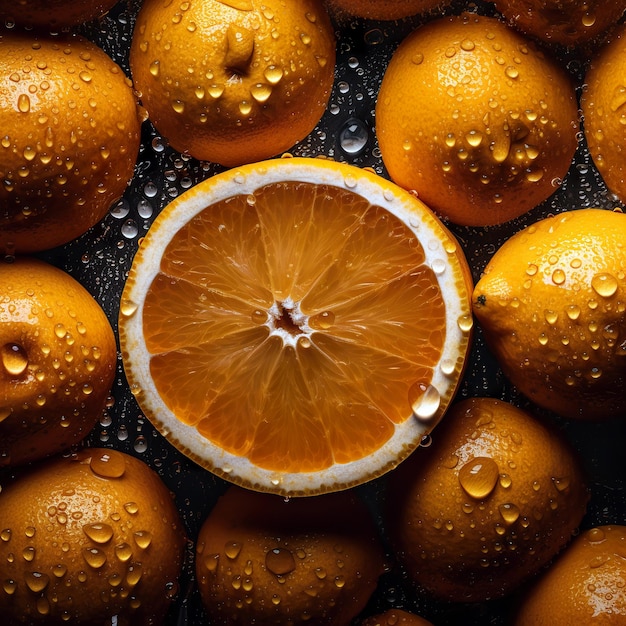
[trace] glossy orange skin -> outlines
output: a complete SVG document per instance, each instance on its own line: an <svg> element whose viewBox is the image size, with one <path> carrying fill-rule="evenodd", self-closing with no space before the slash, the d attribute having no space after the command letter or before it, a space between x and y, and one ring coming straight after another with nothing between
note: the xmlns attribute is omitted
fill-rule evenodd
<svg viewBox="0 0 626 626"><path fill-rule="evenodd" d="M622 212L598 209L581 209L566 212L539 221L511 237L492 257L475 287L473 295L474 315L484 330L487 343L511 382L534 403L569 419L599 420L623 416L626 411L626 372L624 366L626 348L623 339L626 329L626 216Z"/></svg>
<svg viewBox="0 0 626 626"><path fill-rule="evenodd" d="M115 618L120 626L156 626L163 623L169 607L177 592L186 539L184 529L170 492L155 472L139 459L111 449L85 449L74 455L43 462L12 481L5 481L0 496L2 515L0 550L0 578L5 586L0 596L0 614L12 624L59 626L66 624L106 624Z"/></svg>
<svg viewBox="0 0 626 626"><path fill-rule="evenodd" d="M385 566L382 546L367 508L349 491L286 501L280 496L244 490L233 486L220 499L203 524L197 540L196 571L201 597L211 619L222 625L245 625L257 623L269 626L289 623L294 626L312 623L321 625L348 626L363 608L374 591Z"/></svg>
<svg viewBox="0 0 626 626"><path fill-rule="evenodd" d="M439 599L456 602L478 602L504 597L549 562L570 540L585 513L588 496L579 460L563 437L514 405L490 398L471 398L454 404L432 434L432 445L419 449L390 476L386 523L395 553L418 588Z"/></svg>
<svg viewBox="0 0 626 626"><path fill-rule="evenodd" d="M565 71L534 44L498 19L466 13L456 16L433 19L407 36L394 53L383 76L376 106L376 129L383 161L392 179L402 187L416 192L423 201L442 216L457 224L475 226L500 224L522 215L552 195L558 181L567 173L577 146L578 108L573 84Z"/></svg>
<svg viewBox="0 0 626 626"><path fill-rule="evenodd" d="M140 142L141 115L132 88L122 69L100 48L82 37L72 35L53 37L16 29L0 32L0 194L0 252L10 254L35 252L52 248L77 238L102 219L114 201L122 195L133 175Z"/></svg>
<svg viewBox="0 0 626 626"><path fill-rule="evenodd" d="M573 624L589 624L605 626L618 626L626 623L626 526L609 525L592 528L581 534L534 584L530 590L523 598L516 612L513 626L539 626L545 624L556 626L569 626Z"/></svg>
<svg viewBox="0 0 626 626"><path fill-rule="evenodd" d="M14 21L18 24L45 30L58 30L78 25L101 17L116 4L118 0L0 0L0 20L5 21Z"/></svg>
<svg viewBox="0 0 626 626"><path fill-rule="evenodd" d="M231 167L279 155L307 136L320 120L327 106L333 81L335 60L335 38L330 20L320 0L301 0L297 3L278 0L239 0L233 3L214 0L184 4L147 0L139 13L130 52L130 63L134 82L150 118L158 130L177 151L189 153L193 157Z"/></svg>
<svg viewBox="0 0 626 626"><path fill-rule="evenodd" d="M0 466L17 466L63 451L84 438L102 416L116 372L117 354L115 335L106 314L88 291L68 273L42 261L21 257L11 263L0 262Z"/></svg>

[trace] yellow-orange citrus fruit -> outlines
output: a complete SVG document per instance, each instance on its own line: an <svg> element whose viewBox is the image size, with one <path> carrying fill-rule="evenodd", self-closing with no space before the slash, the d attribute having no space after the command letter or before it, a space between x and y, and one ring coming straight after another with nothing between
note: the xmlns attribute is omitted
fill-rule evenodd
<svg viewBox="0 0 626 626"><path fill-rule="evenodd" d="M0 37L0 208L0 252L34 252L60 245L84 233L105 215L112 202L122 195L133 173L140 142L140 117L132 88L122 69L100 48L79 36L55 37L37 36L29 32L1 31Z"/></svg>
<svg viewBox="0 0 626 626"><path fill-rule="evenodd" d="M626 214L598 209L579 209L543 219L516 234L503 244L490 260L475 288L473 298L475 316L482 326L488 345L498 360L504 372L517 388L535 403L568 418L599 419L623 415L626 410L626 259Z"/></svg>
<svg viewBox="0 0 626 626"><path fill-rule="evenodd" d="M601 49L592 59L590 67L585 77L585 86L581 98L581 107L583 115L583 125L585 136L593 161L610 191L617 195L622 201L626 201L626 91L621 77L626 69L626 26L621 26L613 39Z"/></svg>
<svg viewBox="0 0 626 626"><path fill-rule="evenodd" d="M626 623L626 526L606 525L590 529L578 536L531 588L517 609L514 621L514 626L569 626L575 624L590 624L606 626L621 626Z"/></svg>
<svg viewBox="0 0 626 626"><path fill-rule="evenodd" d="M158 476L142 461L118 451L106 449L83 449L75 455L41 462L13 481L5 482L0 497L2 516L0 527L0 613L11 624L58 626L65 624L116 624L120 626L155 626L163 623L168 608L176 594L186 540L185 533L171 494Z"/></svg>
<svg viewBox="0 0 626 626"><path fill-rule="evenodd" d="M521 215L548 198L555 190L555 182L567 173L577 145L578 110L574 87L564 70L530 42L497 19L473 14L464 14L434 20L415 30L400 45L393 55L384 74L376 106L376 129L383 161L392 179L406 189L415 190L426 204L455 223L466 225L487 225L505 222Z"/></svg>
<svg viewBox="0 0 626 626"><path fill-rule="evenodd" d="M562 436L512 404L490 398L470 398L455 404L433 434L431 446L415 454L390 475L388 526L393 545L410 578L435 597L458 602L473 602L502 597L549 562L570 539L585 513L588 496L578 459Z"/></svg>
<svg viewBox="0 0 626 626"><path fill-rule="evenodd" d="M626 9L626 0L495 0L495 5L509 23L519 30L544 42L561 44L567 46L578 46L597 39L618 22Z"/></svg>
<svg viewBox="0 0 626 626"><path fill-rule="evenodd" d="M378 20L395 20L419 14L429 13L437 9L438 10L449 4L449 0L325 0L329 11L334 15L341 17L345 15Z"/></svg>
<svg viewBox="0 0 626 626"><path fill-rule="evenodd" d="M203 524L197 540L196 573L202 601L211 619L222 625L302 625L307 624L345 626L362 610L373 593L384 568L384 555L378 533L367 508L349 492L286 500L280 496L249 491L233 486L220 499Z"/></svg>
<svg viewBox="0 0 626 626"><path fill-rule="evenodd" d="M0 262L0 465L18 465L65 449L86 436L101 416L115 375L117 355L114 333L104 312L88 291L69 274L44 262L33 259L21 258L11 263Z"/></svg>
<svg viewBox="0 0 626 626"><path fill-rule="evenodd" d="M231 481L250 488L290 495L307 495L350 487L386 472L412 452L443 415L457 387L471 338L471 283L461 247L427 207L406 192L373 172L323 159L283 158L244 166L213 176L178 197L158 216L138 250L121 299L120 338L127 378L144 412L173 443L196 462Z"/></svg>
<svg viewBox="0 0 626 626"><path fill-rule="evenodd" d="M116 4L118 0L0 0L0 19L5 22L14 22L21 25L51 30L58 30L81 24L101 17Z"/></svg>
<svg viewBox="0 0 626 626"><path fill-rule="evenodd" d="M145 0L138 16L130 52L130 62L134 81L151 121L175 149L197 158L231 166L268 158L284 152L311 132L325 112L333 83L335 60L335 38L329 17L319 0L301 0L295 2L280 0L210 0L182 3Z"/></svg>
<svg viewBox="0 0 626 626"><path fill-rule="evenodd" d="M399 609L390 609L378 615L367 618L361 622L361 626L432 626L431 622L423 618Z"/></svg>

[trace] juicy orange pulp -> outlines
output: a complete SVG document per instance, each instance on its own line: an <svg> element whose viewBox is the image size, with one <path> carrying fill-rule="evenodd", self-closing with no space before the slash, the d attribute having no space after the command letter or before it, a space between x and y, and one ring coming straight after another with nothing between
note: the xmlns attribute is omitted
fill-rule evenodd
<svg viewBox="0 0 626 626"><path fill-rule="evenodd" d="M458 245L427 208L409 194L372 173L354 167L315 159L280 159L216 175L162 212L140 249L123 296L120 330L129 378L145 411L153 416L174 442L206 464L209 444L218 448L209 465L230 477L232 460L225 460L224 453L278 475L320 473L361 460L369 474L368 457L378 457L374 464L390 469L416 447L424 433L440 419L457 385L468 344L471 317L466 299L470 276ZM181 438L196 437L201 436L194 452Z"/></svg>
<svg viewBox="0 0 626 626"><path fill-rule="evenodd" d="M441 294L434 287L433 269L424 266L424 253L409 229L397 219L348 191L340 193L310 184L288 183L259 190L252 204L247 197L232 198L214 206L210 216L200 215L175 234L145 305L146 343L153 356L151 373L176 415L227 450L278 471L314 471L336 462L345 462L372 453L409 414L412 394L417 398L430 381L432 364L437 361L445 332L445 305ZM188 302L201 302L212 314L205 314L202 332L184 322L196 311L187 309ZM189 240L202 240L201 257L190 257ZM225 264L234 238L242 242L232 263ZM351 388L351 402L339 403L346 387ZM318 442L314 448L302 449L301 440ZM211 301L203 300L207 285L211 285ZM178 318L178 328L171 328L172 317ZM368 230L366 249L361 231ZM351 210L337 211L337 202ZM301 206L292 206L294 196ZM380 222L393 223L382 228Z"/></svg>

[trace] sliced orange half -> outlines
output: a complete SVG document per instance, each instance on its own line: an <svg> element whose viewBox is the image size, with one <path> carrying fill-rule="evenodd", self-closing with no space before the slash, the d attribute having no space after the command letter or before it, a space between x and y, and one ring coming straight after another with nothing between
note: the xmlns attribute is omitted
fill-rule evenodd
<svg viewBox="0 0 626 626"><path fill-rule="evenodd" d="M247 165L213 176L176 198L158 216L138 249L123 293L120 314L120 339L128 381L143 411L172 444L202 466L231 481L251 489L290 495L305 495L333 491L360 484L391 469L411 453L444 414L461 376L471 336L471 276L460 246L429 209L416 198L373 172L323 159L283 158Z"/></svg>

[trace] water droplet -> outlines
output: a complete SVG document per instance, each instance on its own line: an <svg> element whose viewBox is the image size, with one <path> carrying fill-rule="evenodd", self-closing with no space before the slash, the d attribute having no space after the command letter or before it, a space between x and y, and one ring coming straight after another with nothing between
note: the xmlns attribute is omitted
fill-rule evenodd
<svg viewBox="0 0 626 626"><path fill-rule="evenodd" d="M137 531L133 533L133 538L138 547L142 549L147 549L150 545L152 541L153 537L151 532L145 530L143 531Z"/></svg>
<svg viewBox="0 0 626 626"><path fill-rule="evenodd" d="M557 269L553 272L552 276L552 280L554 284L559 285L563 284L565 282L566 278L565 272L561 269Z"/></svg>
<svg viewBox="0 0 626 626"><path fill-rule="evenodd" d="M568 317L572 320L577 320L581 314L581 310L579 306L575 305L568 305L566 308L566 312Z"/></svg>
<svg viewBox="0 0 626 626"><path fill-rule="evenodd" d="M340 148L347 154L353 155L357 155L365 149L369 140L369 132L365 123L359 119L353 118L347 121L339 131L338 139Z"/></svg>
<svg viewBox="0 0 626 626"><path fill-rule="evenodd" d="M334 325L335 321L335 314L331 311L323 311L316 314L309 318L309 325L314 329L326 330L330 328Z"/></svg>
<svg viewBox="0 0 626 626"><path fill-rule="evenodd" d="M28 113L30 110L31 102L29 96L25 94L20 94L18 97L17 106L18 110L22 113Z"/></svg>
<svg viewBox="0 0 626 626"><path fill-rule="evenodd" d="M32 592L36 593L40 593L48 586L49 582L49 576L43 573L37 572L27 572L25 575L25 581L27 586Z"/></svg>
<svg viewBox="0 0 626 626"><path fill-rule="evenodd" d="M600 273L593 276L591 280L591 285L595 292L602 297L607 298L611 297L617 292L618 286L618 281L612 274L606 273Z"/></svg>
<svg viewBox="0 0 626 626"><path fill-rule="evenodd" d="M284 74L283 69L278 66L274 65L270 65L264 70L264 75L267 81L272 85L276 85L282 78Z"/></svg>
<svg viewBox="0 0 626 626"><path fill-rule="evenodd" d="M83 531L90 539L96 543L101 544L107 543L113 536L114 532L112 527L107 524L101 523L93 523L83 526Z"/></svg>
<svg viewBox="0 0 626 626"><path fill-rule="evenodd" d="M125 459L121 452L113 450L107 450L90 457L90 469L97 475L107 478L119 478L123 476L125 471Z"/></svg>
<svg viewBox="0 0 626 626"><path fill-rule="evenodd" d="M253 98L256 102L263 103L268 100L272 93L272 88L270 85L262 83L257 83L250 88L250 92Z"/></svg>
<svg viewBox="0 0 626 626"><path fill-rule="evenodd" d="M17 584L15 580L11 579L8 579L3 581L3 591L8 595L13 595L17 589Z"/></svg>
<svg viewBox="0 0 626 626"><path fill-rule="evenodd" d="M122 562L127 562L132 556L132 548L128 543L124 542L114 547L114 551L116 558Z"/></svg>
<svg viewBox="0 0 626 626"><path fill-rule="evenodd" d="M141 564L137 563L128 567L126 578L127 583L131 586L137 585L142 578L143 572Z"/></svg>
<svg viewBox="0 0 626 626"><path fill-rule="evenodd" d="M458 325L460 330L466 333L470 331L473 327L473 318L471 314L466 314L468 315L463 315L459 317L458 321Z"/></svg>
<svg viewBox="0 0 626 626"><path fill-rule="evenodd" d="M414 383L409 389L409 404L413 413L418 419L427 420L433 418L436 414L440 406L441 401L441 397L438 390L432 385L426 385L423 383Z"/></svg>
<svg viewBox="0 0 626 626"><path fill-rule="evenodd" d="M0 360L7 374L11 376L20 376L26 370L29 362L27 352L20 344L10 342L3 345L0 349Z"/></svg>
<svg viewBox="0 0 626 626"><path fill-rule="evenodd" d="M499 478L499 470L497 464L492 458L486 457L475 457L460 468L459 473L459 480L462 487L469 496L476 499L483 499L493 492Z"/></svg>
<svg viewBox="0 0 626 626"><path fill-rule="evenodd" d="M106 554L101 550L97 548L84 548L82 551L83 557L85 561L90 567L94 569L98 569L102 567L106 562Z"/></svg>
<svg viewBox="0 0 626 626"><path fill-rule="evenodd" d="M519 508L515 504L509 503L505 503L501 505L500 504L499 509L500 515L507 524L512 524L518 520L520 513Z"/></svg>
<svg viewBox="0 0 626 626"><path fill-rule="evenodd" d="M483 134L477 130L473 130L466 134L466 140L469 145L473 147L477 147L481 145L483 138Z"/></svg>
<svg viewBox="0 0 626 626"><path fill-rule="evenodd" d="M291 551L283 548L274 548L266 553L265 564L269 571L276 575L285 575L293 571L296 567L296 563Z"/></svg>
<svg viewBox="0 0 626 626"><path fill-rule="evenodd" d="M238 542L234 541L230 541L225 544L224 548L224 552L228 558L232 560L236 559L239 555L242 548L242 544Z"/></svg>
<svg viewBox="0 0 626 626"><path fill-rule="evenodd" d="M120 306L120 313L125 317L130 317L136 313L138 306L136 303L126 299L122 299Z"/></svg>

